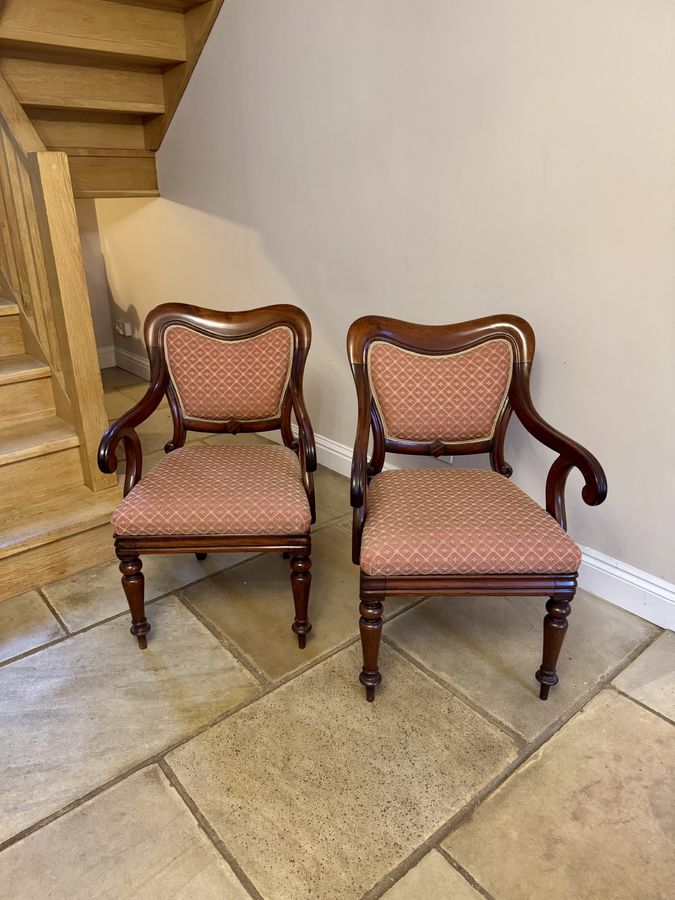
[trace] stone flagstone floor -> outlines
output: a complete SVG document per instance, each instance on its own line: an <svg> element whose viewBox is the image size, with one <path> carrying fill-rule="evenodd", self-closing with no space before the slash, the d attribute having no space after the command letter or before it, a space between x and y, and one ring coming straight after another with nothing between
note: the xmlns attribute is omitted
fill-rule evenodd
<svg viewBox="0 0 675 900"><path fill-rule="evenodd" d="M359 683L358 573L351 563L347 480L322 468L317 477L319 520L315 533L311 612L314 629L303 652L290 631L292 608L287 561L276 555L145 558L148 616L154 626L144 654L128 632L128 613L114 562L0 603L0 895L4 898L143 898L307 900L461 900L465 898L663 900L675 894L675 636L579 590L560 664L561 682L545 704L539 701L533 675L539 660L543 600L519 598L413 598L388 603L381 659L384 681L374 704L367 704ZM114 369L106 373L110 416L117 416L140 395L138 379ZM141 433L150 465L160 457L169 410L161 407Z"/></svg>

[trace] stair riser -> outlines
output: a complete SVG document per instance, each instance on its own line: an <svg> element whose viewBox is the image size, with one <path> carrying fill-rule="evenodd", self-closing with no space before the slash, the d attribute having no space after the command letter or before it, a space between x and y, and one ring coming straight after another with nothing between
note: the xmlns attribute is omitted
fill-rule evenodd
<svg viewBox="0 0 675 900"><path fill-rule="evenodd" d="M5 465L0 465L0 517L2 517L2 510L43 500L50 490L56 488L60 490L83 485L83 477L78 446Z"/></svg>
<svg viewBox="0 0 675 900"><path fill-rule="evenodd" d="M0 385L0 423L4 426L19 422L37 419L45 416L54 414L54 399L51 378L43 378L37 380L4 385Z"/></svg>
<svg viewBox="0 0 675 900"><path fill-rule="evenodd" d="M5 558L0 562L0 601L41 585L55 581L91 567L110 561L115 558L111 525L101 525L87 531L77 533L61 539Z"/></svg>
<svg viewBox="0 0 675 900"><path fill-rule="evenodd" d="M145 114L160 114L164 112L164 100L162 78L160 72L148 72L68 64L9 57L0 61L0 71L8 81L22 105L35 107Z"/></svg>
<svg viewBox="0 0 675 900"><path fill-rule="evenodd" d="M0 358L15 355L19 355L25 353L25 348L19 315L0 316Z"/></svg>

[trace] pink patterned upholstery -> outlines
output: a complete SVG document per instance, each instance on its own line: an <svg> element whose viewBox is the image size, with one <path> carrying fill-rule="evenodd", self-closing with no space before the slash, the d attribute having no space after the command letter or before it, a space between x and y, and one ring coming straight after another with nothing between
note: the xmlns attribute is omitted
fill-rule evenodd
<svg viewBox="0 0 675 900"><path fill-rule="evenodd" d="M112 515L112 524L115 535L271 535L304 534L310 530L311 517L298 459L292 451L284 447L191 445L173 451L158 463L131 491Z"/></svg>
<svg viewBox="0 0 675 900"><path fill-rule="evenodd" d="M491 471L468 469L443 470L425 469L386 471L372 479L367 498L367 515L362 537L360 568L368 575L501 574L552 574L577 572L581 557L580 550L549 514L520 489L503 476Z"/></svg>
<svg viewBox="0 0 675 900"><path fill-rule="evenodd" d="M375 341L368 352L369 374L374 398L381 416L387 438L409 441L477 441L493 437L498 417L504 406L512 374L512 350L509 342L502 338L487 341L473 348L442 356L436 356L409 351L387 342Z"/></svg>
<svg viewBox="0 0 675 900"><path fill-rule="evenodd" d="M291 330L285 326L278 326L254 337L239 339L222 339L204 335L187 326L171 325L165 332L165 351L172 379L184 414L189 418L213 421L232 419L251 421L279 417L284 391L289 380L293 351L293 338Z"/></svg>

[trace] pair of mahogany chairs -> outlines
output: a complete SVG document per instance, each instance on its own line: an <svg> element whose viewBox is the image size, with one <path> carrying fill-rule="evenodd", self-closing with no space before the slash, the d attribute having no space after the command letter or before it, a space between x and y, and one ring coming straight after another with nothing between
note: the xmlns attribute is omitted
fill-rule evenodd
<svg viewBox="0 0 675 900"><path fill-rule="evenodd" d="M353 562L360 567L360 629L363 653L362 683L370 702L382 678L377 665L385 597L410 594L547 596L542 663L536 674L542 700L558 681L556 667L576 586L580 551L566 533L564 490L568 473L577 466L584 477L583 500L592 506L606 498L606 478L597 460L586 450L548 425L533 408L528 381L536 342L530 325L519 317L503 315L447 326L422 326L383 317L363 317L352 324L346 344L358 396L358 421L352 466ZM99 449L99 468L114 473L120 442L126 457L124 499L112 517L116 552L132 620L131 630L144 650L150 626L145 614L141 554L194 553L202 560L208 552L280 552L289 557L295 616L292 628L302 649L312 627L307 615L311 578L311 526L315 519L313 475L317 465L313 432L303 398L303 373L311 339L310 322L300 309L285 304L243 312L218 312L183 304L164 304L150 312L144 328L151 369L150 386L140 402L107 429ZM546 511L508 480L513 471L504 458L504 438L513 411L532 435L558 454L546 479ZM142 479L142 448L135 428L152 414L166 394L173 418L173 436L165 446L166 456ZM386 452L419 455L489 454L491 469L461 468L383 469ZM280 429L283 446L185 444L187 430L209 433L265 432Z"/></svg>

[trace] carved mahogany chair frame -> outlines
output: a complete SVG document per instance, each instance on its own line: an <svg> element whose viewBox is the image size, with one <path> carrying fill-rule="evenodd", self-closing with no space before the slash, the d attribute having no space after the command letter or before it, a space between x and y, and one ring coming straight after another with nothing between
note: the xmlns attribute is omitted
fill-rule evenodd
<svg viewBox="0 0 675 900"><path fill-rule="evenodd" d="M184 445L188 430L212 433L264 432L280 429L284 445L298 454L313 524L316 518L313 476L317 466L314 435L303 397L303 374L311 339L311 325L303 311L293 305L275 305L246 311L222 312L180 303L166 303L158 306L149 313L144 326L144 335L151 368L149 389L138 403L107 429L99 445L98 464L102 472L113 473L117 468L116 449L122 443L126 461L124 488L125 497L140 480L142 473L142 450L136 428L155 411L166 394L173 421L173 436L164 448L166 454ZM206 421L185 416L170 376L165 351L164 333L172 325L186 326L205 336L232 340L254 337L279 326L286 326L292 332L294 344L289 379L282 398L279 417L252 421L234 419ZM115 552L120 561L122 584L132 616L131 633L137 637L140 649L146 649L150 624L145 617L141 554L195 553L198 559L205 559L208 552L282 552L290 561L295 617L292 627L302 650L312 626L307 615L311 580L311 538L308 534L165 536L115 535ZM291 421L292 412L297 422L298 438L294 437Z"/></svg>
<svg viewBox="0 0 675 900"><path fill-rule="evenodd" d="M510 315L498 315L447 326L425 326L378 316L361 317L351 325L346 344L358 398L358 417L351 476L351 504L353 508L352 562L360 566L361 538L366 516L366 503L369 481L382 471L386 452L435 456L488 453L492 469L508 478L513 470L504 457L504 439L513 411L530 434L559 455L550 468L546 482L546 511L566 530L564 490L569 472L576 466L584 476L583 499L589 505L598 505L606 499L606 478L598 460L587 450L546 423L534 407L530 392L530 375L536 342L531 326L521 318ZM513 370L505 406L499 415L493 437L480 443L401 441L387 438L372 392L368 372L368 351L374 341L384 341L413 352L432 355L445 355L475 347L498 337L509 341L513 354ZM550 687L558 683L556 668L577 583L577 574L521 574L373 576L360 572L360 630L363 653L363 667L360 678L370 702L382 678L377 666L382 627L383 602L386 596L419 595L539 595L548 597L544 621L542 663L535 676L540 685L540 698L546 701ZM372 431L372 455L368 460L368 447Z"/></svg>

